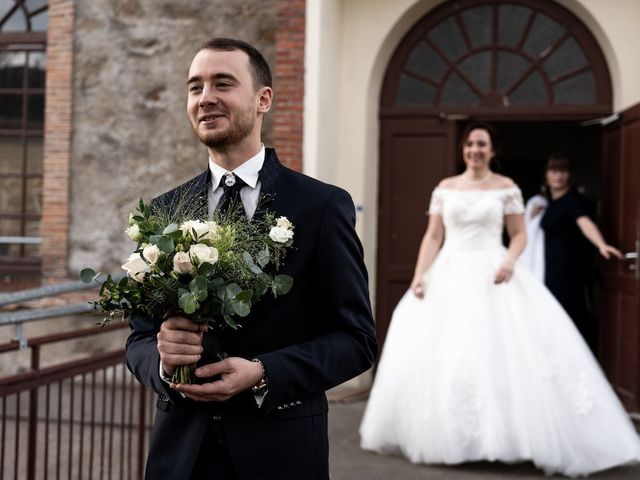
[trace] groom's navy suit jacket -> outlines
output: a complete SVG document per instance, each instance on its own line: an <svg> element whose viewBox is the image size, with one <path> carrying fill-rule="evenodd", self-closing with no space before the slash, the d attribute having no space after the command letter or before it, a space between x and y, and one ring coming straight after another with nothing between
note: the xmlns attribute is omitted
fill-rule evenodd
<svg viewBox="0 0 640 480"><path fill-rule="evenodd" d="M251 392L244 392L225 402L198 403L178 396L159 376L159 358L155 336L159 329L159 321L137 316L131 319L132 332L127 343L127 364L138 380L158 392L157 415L151 438L147 467L147 479L171 479L188 478L212 415L221 418L230 454L240 480L275 479L282 480L327 479L327 405L325 391L365 371L372 365L377 349L362 249L354 229L355 217L353 202L344 190L315 180L281 165L273 149L267 149L263 168L260 173L261 193L271 198L257 210L256 216L266 209L289 219L296 226L293 247L288 252L280 272L292 276L295 282L290 292L276 300L267 295L255 305L240 329L218 335L219 347L208 334L203 341L204 351L201 365L215 361L218 348L230 356L260 358L268 375L269 389L260 408ZM193 192L206 202L211 177L208 169L203 174L154 200L169 204L186 191ZM307 474L300 476L301 468L307 468Z"/></svg>

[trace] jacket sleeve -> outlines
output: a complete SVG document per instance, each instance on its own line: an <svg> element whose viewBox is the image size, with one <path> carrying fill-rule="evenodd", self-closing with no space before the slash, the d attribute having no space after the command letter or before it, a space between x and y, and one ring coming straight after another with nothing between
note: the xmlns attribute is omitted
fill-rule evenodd
<svg viewBox="0 0 640 480"><path fill-rule="evenodd" d="M353 203L349 195L343 190L337 190L327 203L323 213L313 265L319 287L317 293L321 298L316 303L321 311L319 317L327 325L322 329L325 333L309 341L258 356L267 370L269 389L262 407L267 413L283 403L293 400L322 394L327 390L354 377L370 368L377 353L377 345L369 298L367 274L363 259L363 250L354 228L355 214Z"/></svg>
<svg viewBox="0 0 640 480"><path fill-rule="evenodd" d="M168 384L160 378L160 357L157 349L156 336L159 331L160 322L141 314L134 314L129 320L131 331L126 344L126 362L129 369L140 382L149 387L157 393L163 395L175 403L185 400L179 394L171 389Z"/></svg>

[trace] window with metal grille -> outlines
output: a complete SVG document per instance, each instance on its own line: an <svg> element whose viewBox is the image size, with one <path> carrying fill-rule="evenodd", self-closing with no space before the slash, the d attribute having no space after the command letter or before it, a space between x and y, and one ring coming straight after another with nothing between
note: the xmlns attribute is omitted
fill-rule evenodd
<svg viewBox="0 0 640 480"><path fill-rule="evenodd" d="M544 108L546 112L557 111L610 110L611 91L606 63L593 36L570 12L552 2L533 0L459 0L446 3L427 15L412 29L392 60L393 78L387 78L382 104L391 107L436 108L442 111L469 111L487 109L519 109Z"/></svg>
<svg viewBox="0 0 640 480"><path fill-rule="evenodd" d="M40 230L43 169L43 151L46 57L46 35L48 20L48 2L41 0L0 0L0 273L33 272L40 269Z"/></svg>

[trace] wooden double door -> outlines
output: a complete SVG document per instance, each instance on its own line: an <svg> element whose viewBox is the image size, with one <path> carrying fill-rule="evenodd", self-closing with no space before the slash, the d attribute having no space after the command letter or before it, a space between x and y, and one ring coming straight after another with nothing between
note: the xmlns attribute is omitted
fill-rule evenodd
<svg viewBox="0 0 640 480"><path fill-rule="evenodd" d="M464 122L431 116L393 117L381 118L381 139L376 297L376 319L379 342L383 344L394 307L406 290L411 280L420 241L427 225L427 210L431 192L441 178L456 173L460 168L457 143ZM606 238L626 253L637 253L640 231L640 105L621 113L618 120L604 127L583 122L493 122L504 139L501 170L520 185L526 197L533 195L541 181L546 156L556 147L576 154L575 170L578 183L586 185L589 193L599 204L599 220ZM640 411L640 309L638 272L630 269L636 260L601 262L597 282L599 305L599 359L610 381L629 411Z"/></svg>

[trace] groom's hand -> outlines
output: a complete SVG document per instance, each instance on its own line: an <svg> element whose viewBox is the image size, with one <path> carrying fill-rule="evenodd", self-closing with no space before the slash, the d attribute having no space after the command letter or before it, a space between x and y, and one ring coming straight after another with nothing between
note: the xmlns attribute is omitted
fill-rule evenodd
<svg viewBox="0 0 640 480"><path fill-rule="evenodd" d="M192 364L200 360L200 357L203 350L201 343L203 334L206 329L206 324L197 324L183 317L174 316L169 318L162 323L157 338L157 347L162 365L163 369L168 376L173 375L177 366Z"/></svg>
<svg viewBox="0 0 640 480"><path fill-rule="evenodd" d="M262 377L262 367L260 363L237 357L230 357L221 361L199 367L195 372L198 377L205 378L219 376L219 380L202 384L173 384L170 386L195 401L224 401L241 392L248 390L259 382Z"/></svg>

